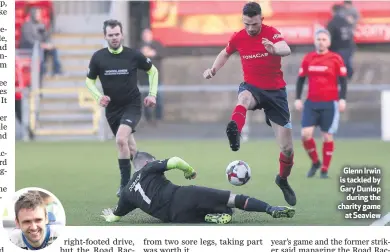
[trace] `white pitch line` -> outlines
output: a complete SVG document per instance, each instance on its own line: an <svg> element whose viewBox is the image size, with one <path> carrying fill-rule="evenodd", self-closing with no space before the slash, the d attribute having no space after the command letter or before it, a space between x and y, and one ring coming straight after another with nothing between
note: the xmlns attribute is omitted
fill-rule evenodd
<svg viewBox="0 0 390 252"><path fill-rule="evenodd" d="M388 223L390 223L390 212L388 213L381 218L373 222L370 226L384 226Z"/></svg>

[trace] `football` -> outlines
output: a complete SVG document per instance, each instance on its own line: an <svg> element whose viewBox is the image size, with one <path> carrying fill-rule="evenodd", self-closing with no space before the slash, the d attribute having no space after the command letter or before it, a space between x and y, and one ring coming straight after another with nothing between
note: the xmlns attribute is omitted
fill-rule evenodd
<svg viewBox="0 0 390 252"><path fill-rule="evenodd" d="M226 169L226 175L229 182L233 185L237 186L241 186L245 184L250 180L251 176L251 170L248 164L245 162L241 160L235 160L228 165Z"/></svg>

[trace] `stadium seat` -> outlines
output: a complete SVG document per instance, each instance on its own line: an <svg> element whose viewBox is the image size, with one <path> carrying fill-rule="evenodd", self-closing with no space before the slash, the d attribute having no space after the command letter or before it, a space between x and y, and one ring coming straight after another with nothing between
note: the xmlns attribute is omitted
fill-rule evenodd
<svg viewBox="0 0 390 252"><path fill-rule="evenodd" d="M17 9L26 7L25 6L25 2L23 1L15 1L15 8Z"/></svg>
<svg viewBox="0 0 390 252"><path fill-rule="evenodd" d="M18 87L19 87L23 88L29 86L31 83L31 78L30 69L31 59L29 58L16 58L15 63L16 63L15 67L16 67L15 71L16 75L17 81L16 80Z"/></svg>
<svg viewBox="0 0 390 252"><path fill-rule="evenodd" d="M24 8L16 8L15 11L15 16L16 20L21 19L19 18L23 18L24 14Z"/></svg>
<svg viewBox="0 0 390 252"><path fill-rule="evenodd" d="M15 16L15 45L17 49L19 47L21 31L21 27L24 21L25 12L24 12L25 10L23 6L24 5L16 5ZM15 3L19 3L18 1Z"/></svg>

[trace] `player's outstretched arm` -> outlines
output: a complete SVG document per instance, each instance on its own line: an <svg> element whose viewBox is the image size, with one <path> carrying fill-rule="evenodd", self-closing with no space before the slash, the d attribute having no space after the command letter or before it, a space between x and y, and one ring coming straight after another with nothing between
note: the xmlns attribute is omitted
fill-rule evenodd
<svg viewBox="0 0 390 252"><path fill-rule="evenodd" d="M211 68L205 70L204 75L203 73L204 78L209 79L216 75L217 72L225 65L229 58L231 54L228 53L226 49L223 49L217 56Z"/></svg>
<svg viewBox="0 0 390 252"><path fill-rule="evenodd" d="M105 219L106 222L110 222L110 223L114 222L118 222L121 218L120 216L116 216L113 212L112 209L108 208L109 209L104 209L101 216Z"/></svg>
<svg viewBox="0 0 390 252"><path fill-rule="evenodd" d="M344 111L346 108L346 104L347 86L347 77L345 76L339 76L339 83L340 87L339 96L339 108L340 112L344 112Z"/></svg>
<svg viewBox="0 0 390 252"><path fill-rule="evenodd" d="M157 160L149 163L142 169L144 174L145 173L163 173L170 170L177 169L183 171L184 173L185 178L190 179L191 179L195 178L196 174L195 170L185 161L182 159L178 157L173 157L168 159L162 160Z"/></svg>
<svg viewBox="0 0 390 252"><path fill-rule="evenodd" d="M167 170L178 169L184 172L184 175L186 179L193 179L196 177L196 173L195 171L187 162L182 159L178 157L173 157L169 159L167 163Z"/></svg>
<svg viewBox="0 0 390 252"><path fill-rule="evenodd" d="M144 99L144 105L147 107L154 107L156 104L156 100L158 88L158 75L159 77L158 69L153 65L152 61L139 51L136 51L137 68L142 70L146 72L149 76L149 92L148 96Z"/></svg>
<svg viewBox="0 0 390 252"><path fill-rule="evenodd" d="M296 99L294 105L296 110L301 111L303 107L303 104L301 98L303 91L304 84L306 77L304 76L299 76L296 83Z"/></svg>
<svg viewBox="0 0 390 252"><path fill-rule="evenodd" d="M218 54L213 64L212 69L215 69L216 73L218 71L225 65L229 58L231 54L229 54L225 48Z"/></svg>
<svg viewBox="0 0 390 252"><path fill-rule="evenodd" d="M299 76L296 83L296 100L300 100L303 92L304 83L306 78L305 76Z"/></svg>
<svg viewBox="0 0 390 252"><path fill-rule="evenodd" d="M101 215L105 220L107 222L118 222L121 218L122 217L126 215L137 208L133 206L133 205L127 202L124 198L120 198L118 204L114 210L114 212L111 208L105 209L102 211L102 215Z"/></svg>
<svg viewBox="0 0 390 252"><path fill-rule="evenodd" d="M103 96L99 90L97 88L96 84L96 80L99 75L99 56L98 52L95 52L91 58L90 62L89 63L88 69L86 77L86 85L89 91L93 97L97 102L101 102L100 101Z"/></svg>
<svg viewBox="0 0 390 252"><path fill-rule="evenodd" d="M87 77L86 80L86 85L93 98L98 102L99 102L103 95L101 93L98 89L96 85L96 79L91 79Z"/></svg>
<svg viewBox="0 0 390 252"><path fill-rule="evenodd" d="M347 89L347 77L343 76L339 76L339 83L340 87L339 98L340 100L344 100L346 99Z"/></svg>
<svg viewBox="0 0 390 252"><path fill-rule="evenodd" d="M347 69L342 58L338 55L336 58L336 62L337 62L339 66L338 73L337 72L340 87L339 92L339 110L340 112L344 112L346 108L346 104L347 86L347 82L348 74Z"/></svg>
<svg viewBox="0 0 390 252"><path fill-rule="evenodd" d="M299 69L299 73L298 78L296 82L296 97L295 101L294 106L297 111L301 111L303 108L303 104L301 98L305 81L307 76L308 68L308 56L306 55L302 61L301 65Z"/></svg>
<svg viewBox="0 0 390 252"><path fill-rule="evenodd" d="M149 78L149 95L152 96L156 97L157 95L158 85L158 81L159 73L157 68L153 65L152 65L150 69L146 73L148 74Z"/></svg>

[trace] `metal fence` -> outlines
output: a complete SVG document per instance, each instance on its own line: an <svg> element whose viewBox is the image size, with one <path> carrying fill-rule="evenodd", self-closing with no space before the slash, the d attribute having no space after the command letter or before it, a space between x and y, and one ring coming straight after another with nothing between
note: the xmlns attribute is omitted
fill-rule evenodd
<svg viewBox="0 0 390 252"><path fill-rule="evenodd" d="M226 86L214 86L213 88L204 86L163 86L160 91L164 118L156 127L147 124L144 118L140 123L137 130L137 138L142 139L209 139L225 137L225 125L229 120L237 99L237 86L230 85ZM383 90L390 90L390 85L380 85L374 86L356 85L349 88L347 110L341 115L338 136L342 138L375 138L380 139L381 135L382 108L381 95ZM247 125L250 125L250 137L273 137L272 132L266 124L263 111L251 112L248 115ZM293 87L288 87L288 94L294 131L294 136L299 137L301 113L294 110L293 105L295 93ZM103 108L101 112L99 128L95 135L84 136L92 139L108 140L113 137L106 122ZM61 140L61 136L50 136L46 135L44 139ZM69 137L83 138L83 136L66 134ZM24 117L29 117L28 110L25 110ZM91 129L97 126L91 125ZM25 125L25 129L31 125Z"/></svg>

